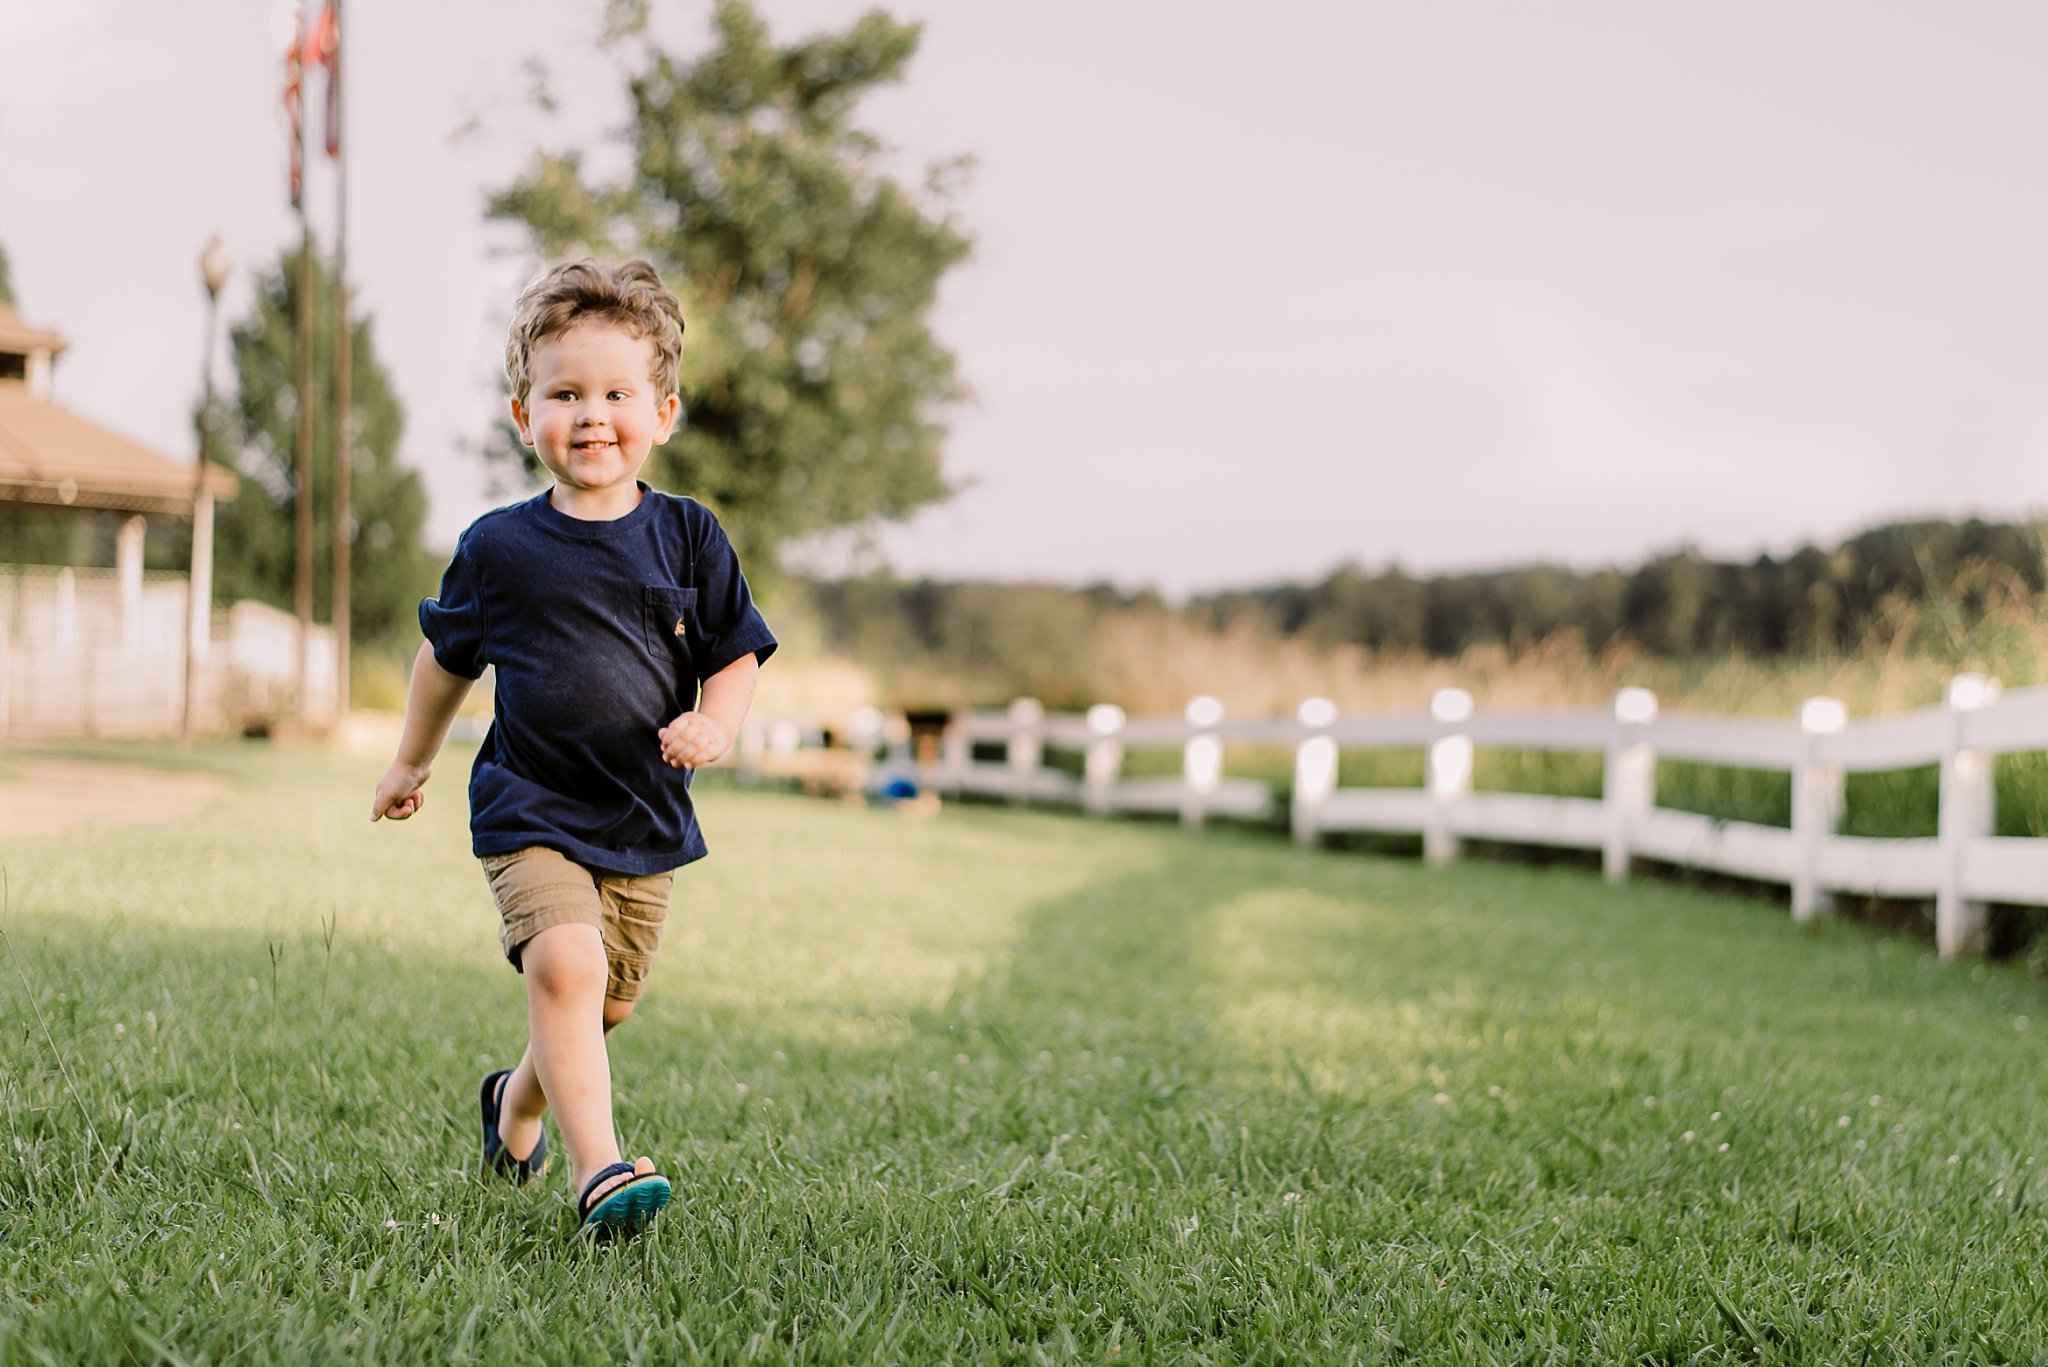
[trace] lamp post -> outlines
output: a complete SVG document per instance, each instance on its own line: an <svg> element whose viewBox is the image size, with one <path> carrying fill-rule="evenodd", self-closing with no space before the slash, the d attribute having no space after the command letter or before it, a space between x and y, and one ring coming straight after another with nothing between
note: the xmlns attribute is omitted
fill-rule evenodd
<svg viewBox="0 0 2048 1367"><path fill-rule="evenodd" d="M195 729L198 664L210 634L210 611L212 564L212 501L206 485L214 400L212 355L217 335L218 295L228 276L231 262L218 234L213 235L201 253L199 265L208 300L202 359L202 405L197 422L197 451L194 474L192 543L188 571L188 617L186 638L184 691L180 733L182 742L189 745Z"/></svg>

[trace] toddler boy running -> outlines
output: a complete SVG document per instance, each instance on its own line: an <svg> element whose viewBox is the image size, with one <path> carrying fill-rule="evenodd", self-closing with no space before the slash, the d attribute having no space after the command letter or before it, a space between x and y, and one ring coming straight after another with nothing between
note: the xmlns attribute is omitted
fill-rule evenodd
<svg viewBox="0 0 2048 1367"><path fill-rule="evenodd" d="M635 1230L668 1203L671 1185L647 1157L624 1162L614 1128L606 1033L632 1013L661 934L673 870L706 854L688 791L691 770L726 753L750 704L759 664L776 650L723 529L700 503L654 491L636 479L652 448L669 438L680 412L681 306L645 261L612 268L577 262L550 270L519 298L506 354L512 414L521 436L555 478L547 493L483 515L463 533L438 595L420 604L422 632L398 754L377 785L371 818L407 819L420 810L429 773L462 698L487 665L495 667L494 719L470 775L472 840L500 912L503 952L525 978L530 1040L516 1067L488 1074L479 1088L484 1167L522 1183L547 1165L543 1117L551 1108L566 1148L583 1231L604 1234Z"/></svg>

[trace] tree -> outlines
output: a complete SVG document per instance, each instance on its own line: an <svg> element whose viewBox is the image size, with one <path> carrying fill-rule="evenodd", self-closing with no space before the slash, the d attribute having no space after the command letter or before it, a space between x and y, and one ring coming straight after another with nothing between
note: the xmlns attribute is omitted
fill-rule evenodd
<svg viewBox="0 0 2048 1367"><path fill-rule="evenodd" d="M11 283L11 270L4 246L0 246L0 302L11 306L15 303Z"/></svg>
<svg viewBox="0 0 2048 1367"><path fill-rule="evenodd" d="M216 593L223 598L253 598L289 608L293 589L294 450L298 404L293 318L297 294L298 252L294 249L258 282L253 312L230 329L236 381L234 393L219 400L215 420L242 480L239 496L219 511L216 540ZM436 566L420 544L427 503L419 476L396 462L404 415L374 348L372 322L351 312L352 640L359 645L392 645L413 635L414 604L434 587ZM333 460L334 334L335 277L330 265L316 256L314 267L314 385L314 617L331 621L331 510Z"/></svg>
<svg viewBox="0 0 2048 1367"><path fill-rule="evenodd" d="M522 177L491 200L492 215L523 224L544 257L638 254L653 261L682 299L688 324L681 376L687 423L650 463L650 480L703 498L717 508L749 563L768 568L779 545L797 536L900 518L951 493L939 469L947 409L964 397L952 354L933 337L927 321L941 277L968 254L969 240L942 207L963 163L932 168L921 193L902 186L880 169L881 145L852 121L862 95L902 77L921 30L873 10L845 31L778 48L745 0L721 0L714 12L715 46L694 61L683 61L644 37L644 12L615 3L615 27L637 34L629 72L631 170L616 183L592 183L575 153L541 154Z"/></svg>

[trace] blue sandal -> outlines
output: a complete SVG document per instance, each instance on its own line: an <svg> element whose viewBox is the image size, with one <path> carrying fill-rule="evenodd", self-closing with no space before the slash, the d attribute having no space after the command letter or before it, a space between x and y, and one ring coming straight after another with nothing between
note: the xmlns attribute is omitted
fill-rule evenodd
<svg viewBox="0 0 2048 1367"><path fill-rule="evenodd" d="M508 1069L491 1073L484 1078L480 1090L480 1105L483 1136L482 1171L487 1175L493 1173L510 1176L516 1184L523 1184L545 1172L549 1164L545 1127L531 1152L524 1160L514 1158L505 1147L498 1128L504 1086L512 1071Z"/></svg>
<svg viewBox="0 0 2048 1367"><path fill-rule="evenodd" d="M604 1167L585 1184L578 1201L581 1222L580 1233L601 1239L617 1235L630 1235L644 1228L671 1200L672 1188L668 1178L658 1172L634 1176L634 1164L622 1162ZM593 1192L604 1182L620 1175L628 1175L630 1179L619 1184L592 1205Z"/></svg>

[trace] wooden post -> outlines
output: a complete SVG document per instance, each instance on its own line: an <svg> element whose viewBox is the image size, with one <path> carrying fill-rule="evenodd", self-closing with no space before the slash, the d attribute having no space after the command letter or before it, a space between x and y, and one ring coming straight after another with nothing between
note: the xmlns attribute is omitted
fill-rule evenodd
<svg viewBox="0 0 2048 1367"><path fill-rule="evenodd" d="M230 270L230 260L217 233L203 249L199 263L208 301L202 359L202 400L196 423L196 448L193 477L193 521L188 569L186 637L180 730L181 743L189 746L200 720L202 672L210 650L211 634L214 507L207 480L214 415L213 363L218 320L218 296Z"/></svg>
<svg viewBox="0 0 2048 1367"><path fill-rule="evenodd" d="M1111 809L1113 792L1119 778L1124 751L1122 736L1127 720L1124 710L1116 705L1104 703L1092 706L1086 715L1089 737L1084 756L1083 808L1087 815L1098 817L1108 815Z"/></svg>
<svg viewBox="0 0 2048 1367"><path fill-rule="evenodd" d="M1625 881L1631 866L1630 836L1642 819L1654 808L1656 759L1654 745L1643 737L1645 729L1658 715L1659 705L1655 694L1647 688L1627 687L1617 691L1613 705L1616 727L1606 751L1603 790L1607 826L1603 850L1603 873L1608 882Z"/></svg>
<svg viewBox="0 0 2048 1367"><path fill-rule="evenodd" d="M1461 843L1450 827L1451 808L1470 793L1473 763L1473 743L1470 736L1460 731L1447 730L1431 744L1426 757L1425 786L1432 803L1424 832L1424 853L1427 864L1441 866L1457 861ZM1431 718L1448 729L1470 720L1474 710L1473 697L1464 689L1450 688L1438 690L1431 700Z"/></svg>
<svg viewBox="0 0 2048 1367"><path fill-rule="evenodd" d="M342 138L343 100L342 56L340 43L342 0L329 0L335 28L328 72L330 87L327 151L335 159L336 231L333 421L334 428L331 551L331 621L334 633L335 718L344 722L351 708L351 561L355 519L352 504L352 347L348 271L348 194L347 157L350 140Z"/></svg>
<svg viewBox="0 0 2048 1367"><path fill-rule="evenodd" d="M1962 674L1951 680L1946 693L1951 722L1940 770L1939 827L1941 866L1936 901L1937 950L1943 957L1981 955L1987 948L1988 920L1984 903L1966 900L1963 887L1968 842L1995 833L1995 795L1991 754L1964 748L1962 732L1965 714L1991 705L2000 693L1999 681L1979 674Z"/></svg>
<svg viewBox="0 0 2048 1367"><path fill-rule="evenodd" d="M1822 762L1823 738L1841 733L1848 719L1845 704L1833 698L1820 697L1808 700L1800 711L1801 745L1792 775L1792 827L1797 853L1791 897L1794 920L1804 921L1833 911L1833 897L1818 879L1822 845L1835 834L1845 805L1845 774L1841 765Z"/></svg>
<svg viewBox="0 0 2048 1367"><path fill-rule="evenodd" d="M312 312L314 288L312 232L301 206L302 240L294 290L296 379L293 387L296 409L293 494L294 558L293 582L297 636L295 713L302 723L312 722L313 547L313 500L314 385ZM301 127L301 157L304 144Z"/></svg>
<svg viewBox="0 0 2048 1367"><path fill-rule="evenodd" d="M1028 800L1036 772L1042 760L1043 747L1042 726L1044 711L1042 704L1036 699L1021 696L1010 703L1007 716L1012 727L1008 742L1007 757L1010 773L1010 801L1020 805Z"/></svg>
<svg viewBox="0 0 2048 1367"><path fill-rule="evenodd" d="M1297 709L1297 722L1308 732L1297 745L1290 810L1290 827L1295 842L1313 845L1320 837L1318 817L1335 791L1338 775L1338 744L1327 732L1337 719L1338 709L1331 699L1317 697L1304 700Z"/></svg>
<svg viewBox="0 0 2048 1367"><path fill-rule="evenodd" d="M1183 746L1183 781L1180 816L1183 826L1198 828L1204 824L1209 801L1219 789L1222 776L1222 744L1214 729L1223 721L1224 707L1220 700L1208 695L1200 695L1190 700L1184 712L1185 721L1194 730Z"/></svg>
<svg viewBox="0 0 2048 1367"><path fill-rule="evenodd" d="M204 713L206 668L211 648L214 517L214 501L211 491L201 488L195 497L191 549L188 568L184 698L181 721L181 737L189 742Z"/></svg>

